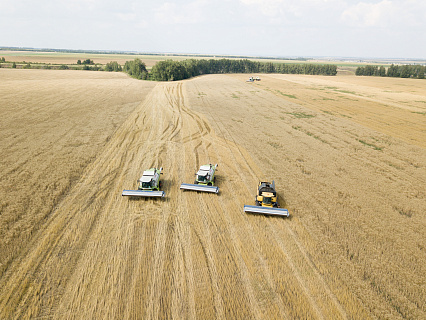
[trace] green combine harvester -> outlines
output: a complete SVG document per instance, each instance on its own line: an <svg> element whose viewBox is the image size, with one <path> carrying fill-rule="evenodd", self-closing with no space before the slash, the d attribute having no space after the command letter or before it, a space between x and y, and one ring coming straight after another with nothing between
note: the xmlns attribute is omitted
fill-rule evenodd
<svg viewBox="0 0 426 320"><path fill-rule="evenodd" d="M141 197L165 197L165 192L161 190L161 184L160 177L162 173L163 168L161 166L159 169L155 168L147 169L149 170L144 171L142 177L138 181L138 190L123 190L122 196Z"/></svg>
<svg viewBox="0 0 426 320"><path fill-rule="evenodd" d="M202 165L199 170L195 175L196 176L194 184L190 184L182 183L180 189L196 191L216 193L220 192L218 187L214 186L215 182L215 173L218 165L206 164L208 165Z"/></svg>

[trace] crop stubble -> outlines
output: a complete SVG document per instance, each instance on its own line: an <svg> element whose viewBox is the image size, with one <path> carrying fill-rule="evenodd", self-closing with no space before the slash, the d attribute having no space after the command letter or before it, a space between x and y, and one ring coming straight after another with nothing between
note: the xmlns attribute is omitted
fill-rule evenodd
<svg viewBox="0 0 426 320"><path fill-rule="evenodd" d="M337 110L338 100L347 108L347 92L336 97L336 90L348 91L322 77L262 76L261 83L245 84L245 76L211 75L182 82L166 83L139 82L121 75L25 70L1 71L6 102L2 107L2 153L8 155L2 163L2 171L7 173L2 183L1 247L0 314L1 318L27 318L41 316L56 318L266 318L317 318L404 318L424 316L424 243L425 149L415 141L424 141L424 133L418 126L406 126L404 131L423 136L416 139L380 131L380 116L364 123L357 103L352 109ZM275 179L281 200L290 210L293 218L287 219L242 214L243 203L252 204L257 181L262 179ZM143 169L163 165L166 200L121 198L122 188L133 188ZM180 182L192 182L196 168L206 162L219 163L217 181L221 191L219 195L179 191ZM322 90L323 100L297 99L315 87ZM411 121L422 124L424 115L405 108ZM27 119L30 129L14 130L19 119ZM351 93L370 88L352 82ZM389 101L379 96L379 109ZM17 80L24 81L20 86L12 86ZM59 128L65 131L54 138ZM416 92L413 101L421 100Z"/></svg>

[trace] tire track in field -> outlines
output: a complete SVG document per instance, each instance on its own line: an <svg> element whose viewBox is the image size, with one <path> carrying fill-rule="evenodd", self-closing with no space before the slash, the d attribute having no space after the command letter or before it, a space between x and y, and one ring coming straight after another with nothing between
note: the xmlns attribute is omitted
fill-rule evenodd
<svg viewBox="0 0 426 320"><path fill-rule="evenodd" d="M197 238L204 254L203 256L208 269L208 276L210 280L209 282L212 289L215 315L213 317L220 319L224 319L224 314L222 297L221 297L218 285L219 279L216 267L216 263L212 249L211 237L210 232L203 215L200 217L202 222L201 231L203 232L197 232ZM182 141L185 146L190 142L196 141L197 138L200 138L205 130L202 126L202 122L201 122L191 114L188 111L184 104L182 90L182 83L179 83L176 88L176 107L178 108L182 118L185 122L185 129L191 131L195 124L196 126L196 132L188 135L184 134ZM194 147L188 152L192 151L195 156L195 161L198 166L199 160L197 150L201 144L201 142L196 146ZM187 200L185 205L187 213L192 207L191 203ZM191 228L194 230L198 227L193 223L191 223ZM191 171L196 170L196 168L190 165ZM185 162L184 167L188 168L188 161ZM191 196L198 196L195 194L191 194ZM185 197L181 194L183 199Z"/></svg>
<svg viewBox="0 0 426 320"><path fill-rule="evenodd" d="M1 281L14 290L2 306L15 299L16 316L22 318L48 317L59 318L143 318L147 319L168 318L291 318L299 315L290 311L284 290L293 289L309 301L310 312L305 316L325 318L324 305L334 308L332 298L327 294L326 281L320 279L296 235L285 221L278 226L272 223L276 220L260 216L250 217L242 213L240 205L248 195L254 195L249 185L254 185L261 173L245 151L234 142L218 138L204 117L190 109L185 99L186 91L185 82L158 84L150 94L114 134L95 162L87 168L83 177L59 205L43 233L36 238L35 246L28 249L24 263L11 265L11 274ZM143 170L151 166L163 166L166 199L131 199L120 196L122 189L133 189ZM219 162L218 184L221 190L220 195L179 191L179 184L193 175L200 165L207 162ZM280 280L284 267L290 272L285 281ZM233 139L223 123L218 122L217 126ZM320 288L315 291L306 284L309 280ZM24 279L29 273L32 277L30 281ZM262 251L270 246L271 253Z"/></svg>
<svg viewBox="0 0 426 320"><path fill-rule="evenodd" d="M159 302L160 296L157 288L161 282L163 274L161 272L164 262L164 246L166 239L166 234L165 230L169 219L169 209L160 206L156 200L148 199L142 199L134 201L127 199L123 199L120 195L120 200L107 209L108 212L120 212L124 223L127 223L126 212L130 212L144 208L148 211L155 213L160 214L159 218L151 221L156 221L151 229L154 233L152 254L143 258L148 260L139 259L144 266L149 265L154 265L154 271L148 278L150 285L144 288L145 295L150 299L145 299L151 303L145 305L144 315L155 318L159 311L158 304L154 305L155 301ZM157 165L161 158L158 153L163 149L164 145L157 138L162 130L165 117L160 109L154 107L156 100L156 94L141 112L155 116L149 119L151 124L142 138L137 132L133 131L134 134L128 143L124 143L128 148L133 141L138 141L142 140L146 143L141 143L133 148L136 156L129 158L132 160L127 162L121 167L121 171L130 172L132 177L131 184L134 185L135 181L145 167L142 163L149 163ZM121 295L126 298L129 294L134 296L137 293L128 293L126 282L128 281L120 270L114 270L117 276L124 279L120 286L112 290L114 296ZM112 317L122 317L121 310L126 310L126 306L119 306L128 300L123 298L116 307L112 307L107 310L106 314ZM88 303L85 308L95 316L94 311L90 311L91 305L99 304L103 301L107 302L108 299L102 296L102 292L107 291L94 287L101 293L97 294L97 300ZM119 230L113 230L118 241L130 242L128 238ZM104 258L100 256L96 259L91 259L92 255L88 255L89 262L81 265L91 264L92 273L97 261ZM123 184L123 181L116 181L115 189L118 195ZM131 264L132 262L132 257L138 253L131 250L124 256L129 256ZM105 220L103 225L110 227L112 221ZM133 313L136 311L127 309L126 313ZM142 270L134 270L136 275ZM117 301L116 297L111 297L112 301ZM147 217L154 216L147 212ZM92 253L96 256L95 248ZM106 256L112 253L105 252ZM126 129L131 131L131 126ZM96 285L89 283L92 287ZM155 271L160 269L160 273ZM100 228L104 228L101 224ZM132 242L128 245L132 246Z"/></svg>
<svg viewBox="0 0 426 320"><path fill-rule="evenodd" d="M244 263L241 258L241 254L237 245L235 245L236 241L235 234L231 225L228 222L229 232L229 242L233 244L230 251L231 253L235 250L236 257L234 257L234 263L239 266L239 269L241 273L242 284L248 297L248 304L253 318L260 318L260 311L251 286L249 273ZM214 226L225 224L223 217L226 219L226 211L220 199L220 195L216 197L205 197L207 196L199 193L198 198L209 208L206 212L212 214L210 215L206 214L202 216L205 225L209 227ZM197 170L200 164L199 161L200 154L205 159L204 163L208 162L215 163L216 161L210 161L213 159L220 159L214 150L209 152L210 149L216 150L218 139L215 135L206 137L202 139L206 134L194 137L193 136L192 143L195 144L194 150L196 161L194 169ZM211 129L207 122L198 115L185 107L185 113L192 117L196 121L198 125L203 125L206 133L211 133ZM221 164L220 164L218 170L220 171ZM219 163L223 163L222 161L217 161ZM211 216L215 217L214 220Z"/></svg>
<svg viewBox="0 0 426 320"><path fill-rule="evenodd" d="M307 283L308 279L312 281L312 272L314 275L315 282L318 282L316 286L312 285L311 288L321 288L337 310L340 315L343 319L347 319L347 315L343 308L326 283L324 279L308 257L307 253L289 226L285 223L285 229L288 240L293 241L292 248L294 253L294 245L297 249L297 256L290 255L290 251L286 248L280 237L276 235L276 230L268 218L267 223L268 227L273 231L275 241L288 259L288 262L292 270L299 282L316 313L318 318L323 319L324 315L323 313L326 309L321 310L317 303L317 299L321 299L319 293L314 293L308 289ZM221 136L228 136L236 147L235 149L229 148L230 154L238 153L233 159L246 159L247 155L244 155L238 145L233 138L231 133L221 121L219 117L214 117L211 113L210 116L216 123L218 128L226 132L226 135L221 132ZM250 173L252 177L256 177L256 181L261 181L257 178L260 173L255 171L249 163L245 161ZM305 264L309 265L309 270L303 273L303 278L300 272ZM299 264L299 268L294 265L296 258L303 262L303 264ZM206 105L207 114L212 109L208 107L208 101L203 101ZM257 185L257 182L256 184L250 183L245 183L246 190L248 189L248 185ZM248 194L252 194L256 190L247 190ZM235 163L239 165L241 169L243 169L237 160ZM247 181L244 175L240 177L246 181ZM300 254L303 258L301 260Z"/></svg>
<svg viewBox="0 0 426 320"><path fill-rule="evenodd" d="M250 277L244 263L240 258L241 254L239 250L237 245L233 245L237 253L236 256L236 260L239 261L239 268L242 273L244 281L245 290L250 297L250 305L255 318L259 318L260 311L256 305L257 303L251 288L251 283ZM222 205L222 201L218 201L221 205L219 206L216 211L213 211L215 216L219 214L225 217L225 220L215 221L215 223L225 224L229 227L230 233L230 242L234 243L238 240L235 236L232 225L227 217L230 208ZM219 147L223 149L222 142L218 144L218 140L222 140L214 136L211 140L215 141L212 149L214 150ZM204 148L204 154L209 154L208 149L210 149L211 143L210 141ZM286 317L282 310L284 308L279 308L278 313L280 313L279 317L284 318ZM226 149L230 148L228 144L223 143L226 145L225 151L226 153L228 152ZM215 199L211 201L211 205L214 205ZM200 146L203 141L200 141L197 146ZM218 161L224 165L226 164L221 161ZM263 270L262 272L266 272L267 274L267 270ZM278 300L273 303L279 302ZM220 159L220 155L218 158Z"/></svg>
<svg viewBox="0 0 426 320"><path fill-rule="evenodd" d="M116 144L112 141L103 158L98 158L93 165L88 167L87 172L67 197L60 203L43 230L34 239L35 247L29 247L20 264L12 267L10 274L13 275L8 280L10 284L4 286L10 289L10 296L5 301L9 308L18 308L12 301L21 305L17 314L29 316L34 312L43 314L48 312L58 300L54 301L49 300L46 306L33 306L41 304L39 300L46 300L44 296L60 296L61 292L80 257L82 250L86 245L96 223L102 218L96 211L101 211L110 204L105 205L102 200L108 192L104 187L110 187L109 182L117 177L117 172L108 172L103 181L98 179L100 168L109 166L110 162L105 162L105 158L110 159L114 153L119 155L116 161L119 168L123 163L123 155L122 143ZM126 133L119 131L115 134L122 139L128 137ZM96 181L102 189L95 188L90 184ZM66 267L62 270L57 270L57 266L65 263ZM77 237L70 231L79 229L79 233ZM60 281L61 285L54 287L52 282ZM111 204L111 199L106 202ZM25 307L21 304L25 302ZM4 276L3 280L8 278Z"/></svg>
<svg viewBox="0 0 426 320"><path fill-rule="evenodd" d="M220 207L218 208L221 215L224 219L221 222L227 226L231 240L237 253L236 257L242 274L244 287L250 298L250 304L255 318L257 319L262 318L260 309L253 286L254 281L253 279L254 275L251 274L243 258L243 254L240 248L241 236L236 230L235 223L236 225L235 217L230 217L230 212L240 212L241 208L236 206L235 202L226 201L226 205L222 200L218 202ZM212 149L217 158L219 163L223 165L223 170L219 170L219 176L228 174L225 165L229 165L226 160L222 160L221 153L215 150L224 149L228 151L232 148L227 142L216 141ZM261 268L261 272L265 277L268 284L271 288L274 286L273 281L266 264L259 251L255 249L255 257L251 257L260 260ZM266 317L278 317L282 319L289 319L289 316L285 312L285 308L280 297L278 295L274 295L273 302L274 305L278 306L277 314L275 316L271 316L271 314L263 315ZM221 193L227 193L232 195L236 194L240 195L242 193L233 188L229 188L226 177L222 177L218 180ZM256 244L251 246L250 242L257 243L256 239L251 236L249 241L245 240L244 245L249 246L256 249L259 246ZM253 235L254 230L250 229L245 235ZM205 153L208 154L208 151L210 143L205 148Z"/></svg>
<svg viewBox="0 0 426 320"><path fill-rule="evenodd" d="M106 267L106 271L102 267L102 252L105 252L105 257L110 256L112 253L91 239L89 247L85 249L86 254L79 262L79 268L74 275L74 279L69 286L68 295L71 296L64 299L57 314L61 314L64 310L70 310L71 314L78 314L79 309L85 310L90 314L94 315L93 306L98 304L103 300L96 296L88 305L79 295L79 291L75 292L75 283L79 283L80 290L86 289L94 286L92 278L96 279L104 273L110 273L119 279L120 275L115 268L110 266ZM120 172L129 170L129 164L127 158L127 150L132 149L132 145L137 144L137 136L144 136L149 141L154 132L151 130L142 130L128 131L129 124L137 120L140 114L134 114L135 119L129 119L121 129L127 132L124 137L119 134L111 139L111 143L106 149L105 154L101 157L104 163L94 167L92 171L94 175L111 170L111 165L116 168L112 170ZM117 179L117 174L115 179L113 179L105 186L112 191L107 199L108 205L101 211L97 210L98 215L102 215L102 219L98 224L96 230L97 237L103 237L105 241L110 242L114 247L114 236L117 241L121 241L119 232L111 227L111 219L116 222L117 218L111 218L110 213L118 210L123 199L116 201L123 184L122 179ZM116 305L117 301L116 297L120 295L120 291L115 291L110 294L115 296L112 305L116 307L116 310L120 310L120 306ZM95 288L101 292L110 291L103 288L110 287L109 282L108 284ZM119 311L111 310L111 307L104 310L106 314L112 314ZM111 234L105 237L103 229L110 230ZM145 108L145 104L136 110L138 113ZM123 246L118 252L126 249ZM123 222L121 228L126 228ZM87 179L89 183L90 184L91 179ZM122 159L118 163L117 159ZM130 247L134 244L130 243Z"/></svg>
<svg viewBox="0 0 426 320"><path fill-rule="evenodd" d="M245 270L244 264L239 257L239 253L235 246L229 245L226 243L233 243L234 239L228 236L223 236L218 238L215 234L217 229L222 229L224 224L223 217L223 209L216 204L221 202L216 195L202 194L191 194L190 197L198 200L199 207L203 208L202 213L200 218L203 222L203 233L207 235L204 241L200 238L201 242L207 241L204 248L206 259L212 256L216 256L215 260L211 264L211 272L213 276L212 280L217 297L221 296L222 304L227 304L225 317L235 317L239 311L229 311L232 307L232 299L237 300L233 303L241 303L246 300L246 307L240 308L239 315L244 314L243 318L259 318L260 313L257 306L257 302L252 292L248 274ZM237 281L236 285L244 287L244 291L240 291L240 299L235 298L236 294L233 298L224 292L224 288L220 288L216 285L218 271L216 270L215 265L221 266L220 261L226 261L226 256L231 257L233 264L228 264L228 268L233 265L238 266L239 272L232 276ZM192 136L191 144L197 144L193 149L195 154L195 165L191 168L196 171L200 164L198 158L206 159L202 163L210 162L215 163L209 154L208 150L213 146L211 140L216 140L216 136L199 139L206 134ZM182 107L185 111L185 115L189 116L195 120L197 124L205 126L207 132L211 131L210 127L204 119L192 112L186 107ZM218 258L218 247L225 249L225 254L224 258ZM239 281L235 275L239 274L243 269L242 276L243 281ZM217 283L222 287L224 282L220 280ZM215 241L220 241L219 244L213 244ZM231 270L226 271L232 274ZM249 298L244 298L247 294ZM222 317L219 313L218 317Z"/></svg>
<svg viewBox="0 0 426 320"><path fill-rule="evenodd" d="M123 185L122 181L117 181L118 172L126 166L124 161L127 154L127 149L131 149L131 145L135 142L135 133L145 135L140 131L136 130L133 135L120 129L116 134L116 139L112 139L103 155L94 163L73 191L58 208L54 216L36 242L39 249L30 248L29 252L35 252L35 259L33 254L26 254L27 262L20 264L26 266L28 271L13 272L14 275L21 275L25 277L28 273L33 274L38 278L38 273L49 275L41 278L44 287L48 287L49 283L57 281L49 278L57 278L62 284L56 288L51 288L45 292L40 292L40 296L53 295L57 297L61 295L61 291L67 283L66 279L70 276L77 263L81 264L80 257L82 250L86 247L94 228L99 229L96 224L104 225L107 220L106 215L114 209L115 194ZM14 279L15 289L11 291L14 295L18 295L19 300L25 301L27 281L20 285L21 282ZM52 312L45 309L55 310L48 306L57 303L59 299L51 302L41 310L41 314ZM66 268L60 271L55 269L55 265L61 265L63 260L66 255ZM71 230L77 231L79 237L74 241ZM73 208L75 203L87 204L82 207ZM39 304L38 299L44 300L36 296L33 300L33 304ZM154 131L150 131L145 136L149 139ZM87 225L87 228L81 228L78 224ZM58 252L58 259L51 253ZM131 117L127 123L136 121ZM40 271L42 269L52 270L50 272ZM84 221L92 221L89 225ZM39 256L38 252L46 252ZM61 230L59 233L52 230ZM72 210L67 214L68 209ZM114 190L109 192L110 188Z"/></svg>
<svg viewBox="0 0 426 320"><path fill-rule="evenodd" d="M216 145L221 144L220 148L225 149L227 155L231 155L234 164L238 163L240 169L242 169L241 165L245 165L253 176L254 171L252 168L256 165L247 163L247 156L234 157L236 153L242 155L241 151L237 144L231 145L227 140L217 143L220 139L216 139ZM232 211L242 211L242 208L235 206L235 203L227 203L227 206L220 202L225 217L227 222L226 223L231 232L234 244L238 241L236 239L237 237L233 225L236 222L227 216L231 210L230 206L232 206ZM256 250L256 258L260 259L261 263L262 273L266 277L266 281L271 288L274 287L273 280L265 261L259 251ZM289 318L288 314L284 311L285 308L281 299L279 296L275 296L273 303L279 306L278 310L279 314L277 317L284 318ZM241 195L241 192L237 192L232 183L223 183L221 186L222 190L230 194L237 194ZM251 247L258 248L257 240L253 236L254 232L253 228L250 228L250 224L246 224L245 227L249 227L249 231L245 234L250 235L251 241L257 244ZM245 180L245 175L239 175L238 178L243 181ZM247 281L249 278L247 271L245 271L246 282L248 283L251 281ZM242 189L247 189L247 183L243 183ZM221 160L220 152L216 151L217 157ZM231 170L231 172L245 172L247 171L235 170ZM251 291L249 286L247 283L246 290ZM259 318L259 312L257 309L256 318ZM241 256L241 251L238 251L238 256ZM219 162L225 164L224 160ZM243 164L239 163L243 159ZM248 241L244 243L248 246ZM244 262L239 264L243 266ZM214 148L212 149L216 150L219 148ZM252 292L250 296L254 296Z"/></svg>

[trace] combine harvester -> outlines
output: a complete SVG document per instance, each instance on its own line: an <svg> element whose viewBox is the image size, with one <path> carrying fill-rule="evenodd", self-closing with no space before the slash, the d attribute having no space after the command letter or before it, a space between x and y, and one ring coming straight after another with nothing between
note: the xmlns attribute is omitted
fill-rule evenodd
<svg viewBox="0 0 426 320"><path fill-rule="evenodd" d="M142 177L138 181L138 190L123 190L122 196L141 197L165 197L165 191L160 191L161 187L160 174L161 176L163 168L156 169L158 168L152 168L148 170L144 171Z"/></svg>
<svg viewBox="0 0 426 320"><path fill-rule="evenodd" d="M206 164L208 165L202 165L199 170L196 174L196 176L194 184L189 184L181 183L180 189L196 191L218 193L220 188L214 186L215 180L215 173L218 165Z"/></svg>
<svg viewBox="0 0 426 320"><path fill-rule="evenodd" d="M255 200L256 206L244 205L244 212L270 215L289 216L289 213L287 209L281 209L278 204L274 180L272 183L268 182L259 182L257 193Z"/></svg>

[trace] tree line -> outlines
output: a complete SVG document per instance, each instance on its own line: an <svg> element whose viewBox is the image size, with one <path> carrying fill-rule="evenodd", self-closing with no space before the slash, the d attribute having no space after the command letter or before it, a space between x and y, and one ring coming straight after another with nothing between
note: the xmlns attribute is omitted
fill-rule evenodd
<svg viewBox="0 0 426 320"><path fill-rule="evenodd" d="M361 66L357 68L355 74L358 76L371 76L392 77L411 78L424 79L426 71L426 66L418 65L395 65L393 64L386 69L384 66L375 66L369 65L365 66Z"/></svg>
<svg viewBox="0 0 426 320"><path fill-rule="evenodd" d="M324 75L329 75L333 76L337 74L337 66L329 64L322 65L318 64L303 64L268 62L262 62L245 59L188 59L180 61L170 60L165 60L157 62L149 72L146 67L145 63L138 58L131 61L126 61L123 67L115 61L111 61L103 67L93 62L93 60L87 59L83 61L77 60L77 67L66 65L55 66L49 65L32 65L28 63L24 66L25 68L64 69L70 69L117 72L123 71L135 78L143 80L166 81L173 81L186 79L205 74L251 73L270 73L293 74ZM11 67L16 69L16 63ZM3 58L0 62L6 62Z"/></svg>
<svg viewBox="0 0 426 320"><path fill-rule="evenodd" d="M310 64L293 64L253 61L246 59L188 59L181 61L169 60L159 61L152 67L151 72L148 73L145 68L140 67L140 60L136 59L133 61L128 61L124 67L124 71L137 78L142 79L158 81L173 81L186 79L205 74L251 73L271 73L294 74L325 75L337 75L337 66L328 64L324 65Z"/></svg>

